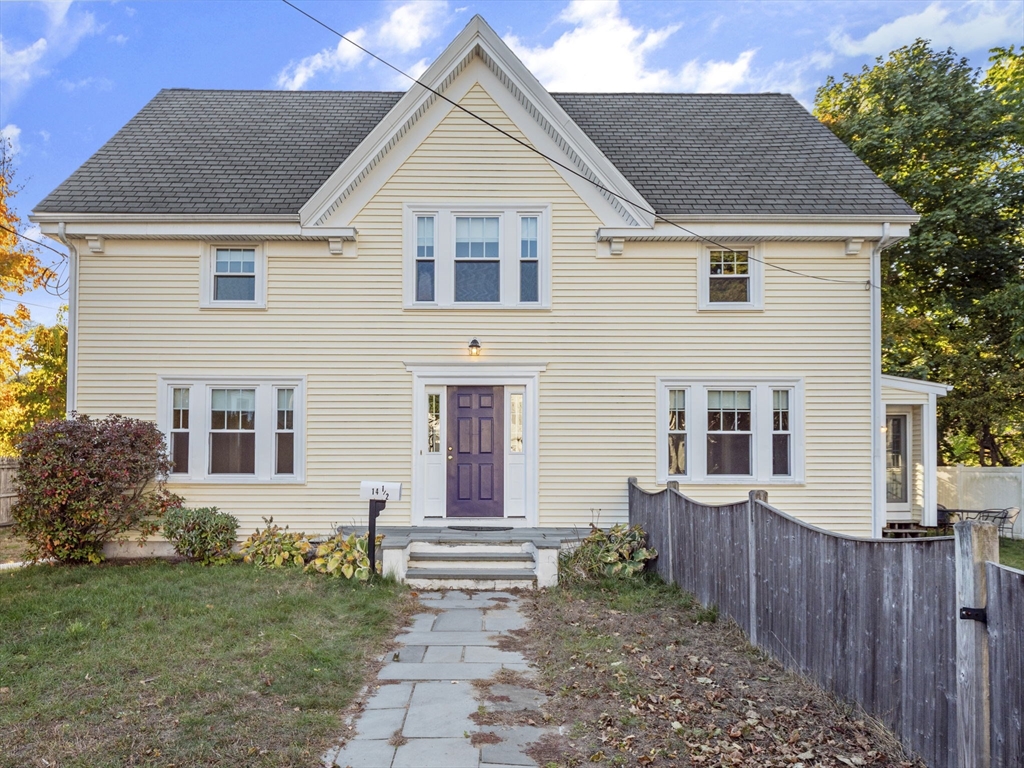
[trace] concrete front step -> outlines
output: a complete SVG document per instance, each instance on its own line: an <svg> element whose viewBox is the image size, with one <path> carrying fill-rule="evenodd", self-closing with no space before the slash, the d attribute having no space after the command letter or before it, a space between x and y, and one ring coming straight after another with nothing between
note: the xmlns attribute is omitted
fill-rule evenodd
<svg viewBox="0 0 1024 768"><path fill-rule="evenodd" d="M449 552L437 551L414 551L409 552L409 561L442 562L514 562L535 563L535 558L533 554L524 552L466 551L453 551Z"/></svg>
<svg viewBox="0 0 1024 768"><path fill-rule="evenodd" d="M406 569L406 579L442 580L459 579L492 581L497 580L520 581L534 581L536 577L533 569L499 568L430 568L419 568L414 567Z"/></svg>

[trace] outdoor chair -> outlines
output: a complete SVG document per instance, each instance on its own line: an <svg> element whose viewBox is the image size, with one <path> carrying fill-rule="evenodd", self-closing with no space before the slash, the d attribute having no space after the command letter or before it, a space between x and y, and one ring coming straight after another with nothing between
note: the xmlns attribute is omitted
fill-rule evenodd
<svg viewBox="0 0 1024 768"><path fill-rule="evenodd" d="M1019 514L1020 509L1016 507L1001 509L996 508L976 511L968 513L961 511L961 519L972 519L984 522L992 523L998 526L998 532L1000 537L1011 537L1014 525Z"/></svg>

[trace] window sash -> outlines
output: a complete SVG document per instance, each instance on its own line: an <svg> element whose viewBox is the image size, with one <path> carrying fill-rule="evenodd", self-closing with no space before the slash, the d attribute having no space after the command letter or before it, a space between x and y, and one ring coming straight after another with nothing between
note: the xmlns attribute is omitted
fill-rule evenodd
<svg viewBox="0 0 1024 768"><path fill-rule="evenodd" d="M173 463L172 474L189 474L190 409L190 388L185 387L172 388L170 448L171 459Z"/></svg>
<svg viewBox="0 0 1024 768"><path fill-rule="evenodd" d="M295 392L294 388L281 387L275 390L276 416L274 446L275 453L274 460L274 474L279 475L293 475L295 470L294 465L294 434L295 430L294 415L294 406Z"/></svg>
<svg viewBox="0 0 1024 768"><path fill-rule="evenodd" d="M687 389L669 389L668 418L668 469L669 475L678 476L685 476L687 472L687 463L686 459L687 445L686 410Z"/></svg>
<svg viewBox="0 0 1024 768"><path fill-rule="evenodd" d="M214 270L213 301L240 301L251 302L256 300L256 253L254 248L216 248L214 254Z"/></svg>
<svg viewBox="0 0 1024 768"><path fill-rule="evenodd" d="M781 477L790 476L792 472L792 459L791 404L792 398L790 389L772 389L772 472L773 476Z"/></svg>

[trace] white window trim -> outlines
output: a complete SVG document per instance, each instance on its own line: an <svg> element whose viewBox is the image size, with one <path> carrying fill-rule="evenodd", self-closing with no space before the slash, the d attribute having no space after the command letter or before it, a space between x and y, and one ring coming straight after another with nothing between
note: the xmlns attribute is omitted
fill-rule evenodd
<svg viewBox="0 0 1024 768"><path fill-rule="evenodd" d="M216 242L204 244L200 261L200 290L199 305L201 309L265 309L267 305L267 265L266 250L263 245L250 242ZM214 301L214 271L216 267L216 250L230 248L242 248L255 250L255 297L253 301Z"/></svg>
<svg viewBox="0 0 1024 768"><path fill-rule="evenodd" d="M171 483L252 484L296 484L305 482L306 376L203 376L170 375L158 377L157 424L170 444L173 388L190 388L189 474L174 473L168 476ZM243 388L256 389L256 474L230 475L209 473L209 441L211 421L210 408L211 390L220 388ZM294 475L278 475L274 474L276 453L276 391L282 388L295 389L294 402Z"/></svg>
<svg viewBox="0 0 1024 768"><path fill-rule="evenodd" d="M698 261L698 310L725 311L762 311L764 307L764 270L762 249L759 244L731 243L725 247L717 246L706 246L701 248ZM709 298L710 268L710 251L715 250L727 250L730 249L748 251L749 291L750 302L711 302Z"/></svg>
<svg viewBox="0 0 1024 768"><path fill-rule="evenodd" d="M800 484L804 482L805 439L804 424L804 382L802 378L771 377L715 378L658 377L656 397L657 483L663 485L670 480L685 484L749 484L753 482L776 485ZM707 390L751 390L753 444L751 453L752 473L748 475L708 475L706 471L707 455ZM772 475L772 389L790 389L791 474L787 476ZM670 389L686 389L687 455L687 475L668 475L668 410Z"/></svg>
<svg viewBox="0 0 1024 768"><path fill-rule="evenodd" d="M549 309L551 290L551 205L547 203L493 203L405 203L403 214L403 304L406 309ZM495 302L454 302L455 218L465 216L499 216L501 301ZM416 256L416 219L421 216L435 216L434 271L434 302L415 302ZM520 220L521 216L536 216L538 220L538 271L539 289L537 302L520 302Z"/></svg>
<svg viewBox="0 0 1024 768"><path fill-rule="evenodd" d="M904 449L906 466L907 502L889 502L886 487L886 512L891 516L905 515L908 519L913 511L914 499L913 444L913 406L901 406L887 405L885 412L886 431L883 442L884 449L883 453L887 460L889 439L888 431L888 421L890 417L905 417ZM886 468L886 482L888 472Z"/></svg>

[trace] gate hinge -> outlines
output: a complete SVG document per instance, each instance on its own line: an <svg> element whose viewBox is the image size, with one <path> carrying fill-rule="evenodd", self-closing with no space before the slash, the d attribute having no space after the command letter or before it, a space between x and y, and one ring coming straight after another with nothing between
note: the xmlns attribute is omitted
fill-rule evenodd
<svg viewBox="0 0 1024 768"><path fill-rule="evenodd" d="M959 618L962 619L978 621L983 623L987 623L987 616L986 609L982 608L973 608L961 607L959 613Z"/></svg>

